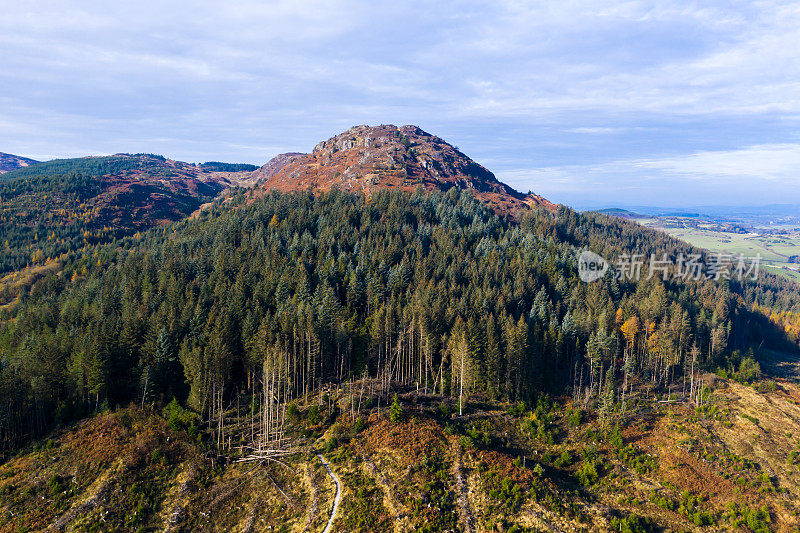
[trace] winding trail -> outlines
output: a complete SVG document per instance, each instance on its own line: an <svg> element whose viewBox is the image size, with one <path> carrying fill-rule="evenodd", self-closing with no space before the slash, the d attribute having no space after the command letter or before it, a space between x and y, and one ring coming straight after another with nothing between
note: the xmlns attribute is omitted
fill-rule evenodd
<svg viewBox="0 0 800 533"><path fill-rule="evenodd" d="M329 520L323 532L324 533L329 533L331 529L336 516L341 498L342 486L337 476L332 471L329 464L321 454L316 455L326 468L328 474L334 482L336 487L336 491L333 506Z"/></svg>

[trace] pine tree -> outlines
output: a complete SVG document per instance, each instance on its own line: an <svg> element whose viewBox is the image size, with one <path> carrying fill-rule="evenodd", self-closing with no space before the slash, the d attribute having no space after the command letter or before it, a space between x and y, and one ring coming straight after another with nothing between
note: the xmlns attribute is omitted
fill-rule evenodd
<svg viewBox="0 0 800 533"><path fill-rule="evenodd" d="M390 407L390 421L394 423L400 422L404 415L404 411L402 406L399 401L398 395L395 392L392 403Z"/></svg>

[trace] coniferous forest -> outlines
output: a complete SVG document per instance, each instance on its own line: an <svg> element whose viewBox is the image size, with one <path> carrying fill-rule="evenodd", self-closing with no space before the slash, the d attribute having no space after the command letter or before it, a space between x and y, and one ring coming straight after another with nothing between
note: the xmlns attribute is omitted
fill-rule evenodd
<svg viewBox="0 0 800 533"><path fill-rule="evenodd" d="M531 401L544 393L602 406L625 399L635 385L694 394L696 372L702 369L746 373L762 350L798 351L791 323L800 311L800 295L792 285L763 274L759 282L660 279L618 280L611 274L594 283L582 283L577 276L576 255L587 247L609 258L625 252L671 254L699 252L667 236L619 219L562 208L530 210L515 221L500 217L467 192L453 188L446 192L378 192L369 197L344 193L270 193L261 197L239 190L193 219L70 253L61 272L48 274L1 311L0 326L0 443L6 452L58 425L98 411L125 405L167 404L174 398L196 412L217 441L225 441L223 413L232 403L262 408L277 422L276 406L309 395L327 385L373 377L388 397L392 385L463 400ZM775 311L772 319L754 311L758 306Z"/></svg>
<svg viewBox="0 0 800 533"><path fill-rule="evenodd" d="M796 533L800 531L800 97L800 5L796 2L294 2L5 2L0 23L0 532L275 533Z"/></svg>

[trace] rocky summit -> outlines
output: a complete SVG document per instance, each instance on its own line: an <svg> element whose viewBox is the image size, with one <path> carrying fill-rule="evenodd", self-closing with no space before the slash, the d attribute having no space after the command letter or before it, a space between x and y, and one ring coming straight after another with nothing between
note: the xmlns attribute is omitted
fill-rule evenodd
<svg viewBox="0 0 800 533"><path fill-rule="evenodd" d="M388 125L373 126L359 125L320 143L308 154L294 153L280 154L254 173L261 189L285 191L310 189L324 191L335 187L347 191L360 191L367 195L378 189L394 189L413 190L419 186L429 190L457 187L468 190L498 212L511 215L517 210L535 206L553 207L552 203L537 195L520 193L497 179L494 174L439 137L432 135L413 125L400 126Z"/></svg>

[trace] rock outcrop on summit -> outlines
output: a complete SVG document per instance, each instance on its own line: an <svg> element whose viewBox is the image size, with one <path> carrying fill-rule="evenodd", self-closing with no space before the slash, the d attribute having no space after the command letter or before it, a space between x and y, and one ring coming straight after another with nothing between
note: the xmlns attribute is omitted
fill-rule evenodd
<svg viewBox="0 0 800 533"><path fill-rule="evenodd" d="M361 124L325 141L321 142L309 154L289 153L277 156L254 173L258 188L263 191L273 190L286 191L310 189L324 191L334 188L370 195L374 190L385 189L415 190L419 185L428 190L447 190L454 187L468 190L500 213L512 215L514 211L534 206L555 207L552 203L537 195L520 193L497 179L491 172L443 140L412 125L398 127L393 125L367 126Z"/></svg>

